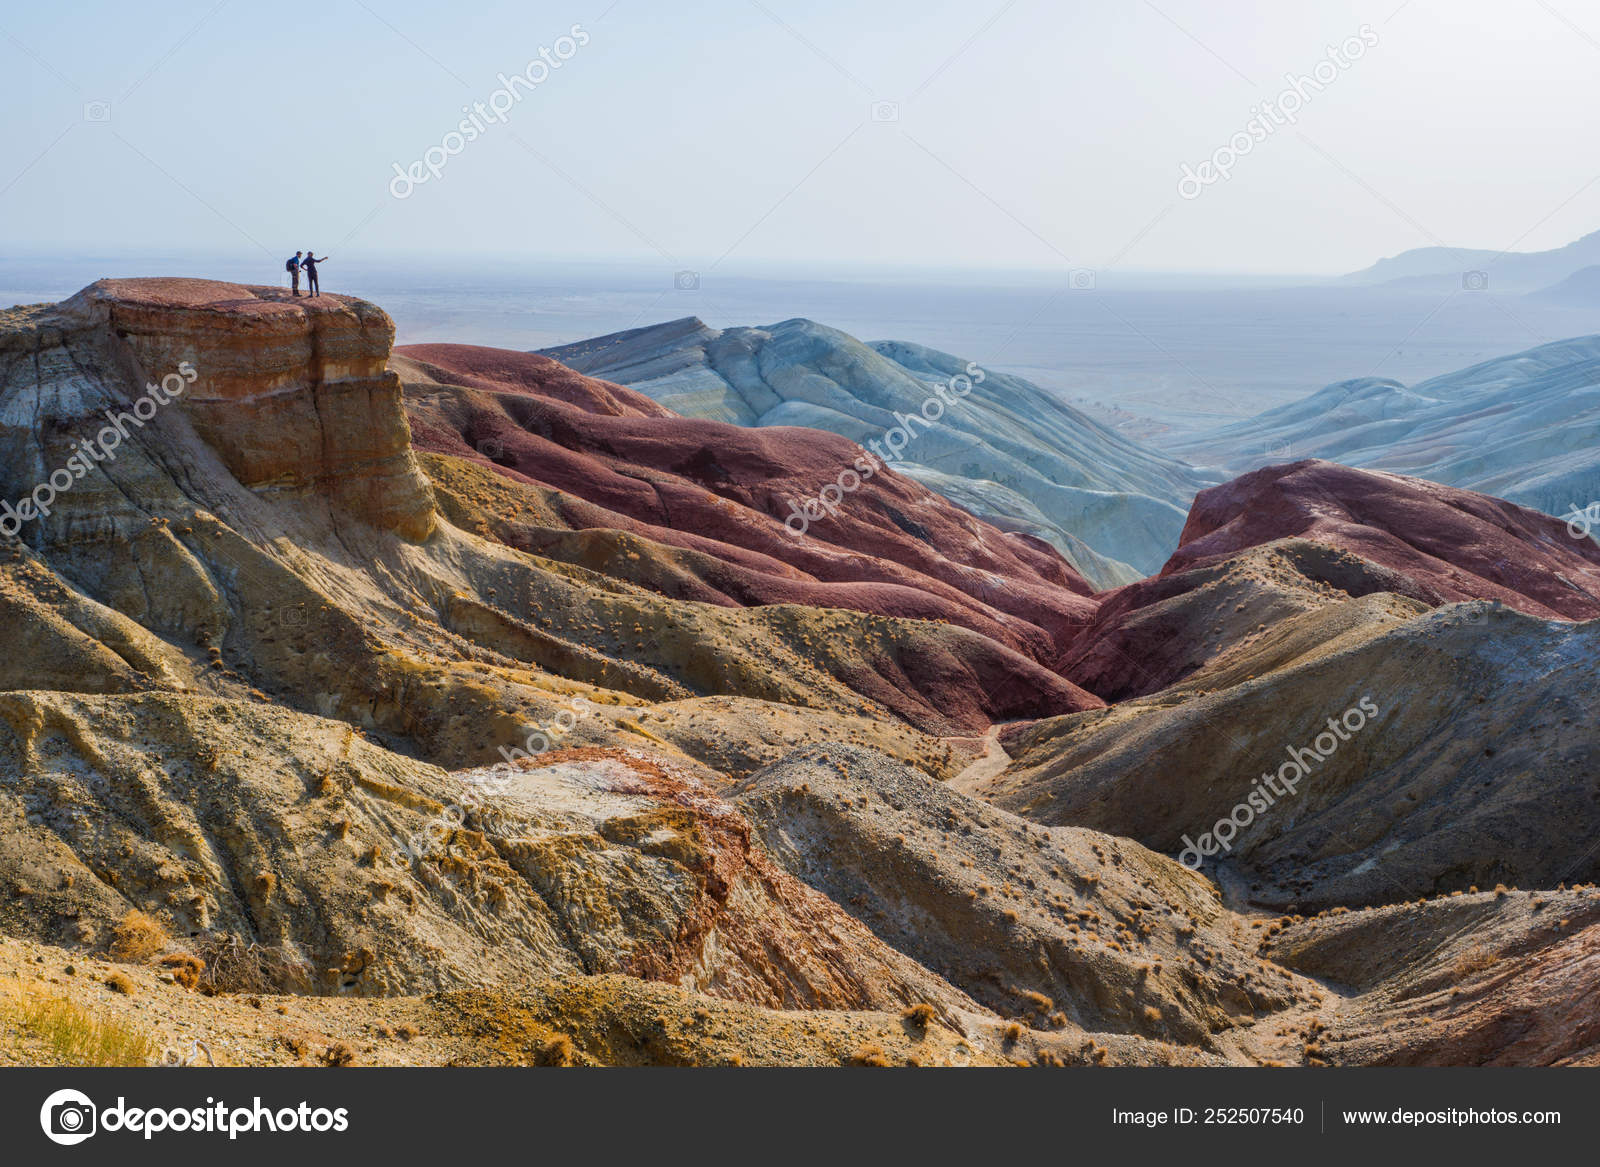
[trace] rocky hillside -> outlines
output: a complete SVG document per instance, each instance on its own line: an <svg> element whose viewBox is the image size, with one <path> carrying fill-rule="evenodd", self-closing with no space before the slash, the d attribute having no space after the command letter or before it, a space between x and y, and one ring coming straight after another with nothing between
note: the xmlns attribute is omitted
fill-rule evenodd
<svg viewBox="0 0 1600 1167"><path fill-rule="evenodd" d="M1594 895L1596 814L1591 553L1562 544L1561 524L1491 498L1311 462L1248 477L1204 494L1163 574L1101 595L1047 542L976 518L907 474L879 472L803 535L785 530L785 498L827 479L857 447L831 431L684 418L650 396L535 355L457 346L392 347L392 324L374 304L202 281L125 279L0 316L0 510L0 608L12 651L0 657L0 1063L210 1057L233 1064L1545 1064L1594 1062ZM104 1039L96 1055L61 1047L40 1017L72 1015ZM1258 775L1296 756L1306 772L1257 814Z"/></svg>

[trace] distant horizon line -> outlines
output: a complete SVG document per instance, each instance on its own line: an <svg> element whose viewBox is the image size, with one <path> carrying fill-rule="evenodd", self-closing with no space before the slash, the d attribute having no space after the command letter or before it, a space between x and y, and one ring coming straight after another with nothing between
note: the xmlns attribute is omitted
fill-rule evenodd
<svg viewBox="0 0 1600 1167"><path fill-rule="evenodd" d="M730 277L754 278L795 273L845 272L905 276L1004 277L1032 282L1071 277L1073 273L1087 271L1114 278L1270 282L1327 283L1364 272L1413 252L1437 251L1482 252L1498 249L1429 243L1337 270L1115 265L1101 268L1088 260L1041 265L987 264L968 262L931 263L902 260L865 260L853 257L749 257L724 264L720 258L697 268L694 260L633 252L625 254L567 254L534 251L507 252L353 248L340 253L364 264L411 264L458 271L473 267L501 269L526 265L707 272L717 268ZM253 267L253 248L101 246L65 245L50 248L32 240L5 245L0 264L61 262L82 264L100 261L219 261ZM1563 245L1531 252L1501 251L1503 257L1555 253L1600 231L1583 234Z"/></svg>
<svg viewBox="0 0 1600 1167"><path fill-rule="evenodd" d="M1080 264L1028 265L878 261L849 258L752 258L707 265L696 269L687 257L679 262L637 253L626 255L393 250L358 248L341 252L365 264L420 263L455 269L476 266L504 268L527 264L644 270L716 270L742 278L759 278L762 272L821 272L835 270L881 273L971 275L978 274L1024 277L1033 280L1068 277L1071 272L1083 270L1124 277L1237 278L1256 280L1300 280L1321 281L1340 278L1349 271L1332 271L1240 268L1196 268L1119 265L1105 269L1086 260ZM32 241L27 244L1 244L0 263L80 263L135 260L221 260L242 265L254 264L252 249L193 247L44 247Z"/></svg>

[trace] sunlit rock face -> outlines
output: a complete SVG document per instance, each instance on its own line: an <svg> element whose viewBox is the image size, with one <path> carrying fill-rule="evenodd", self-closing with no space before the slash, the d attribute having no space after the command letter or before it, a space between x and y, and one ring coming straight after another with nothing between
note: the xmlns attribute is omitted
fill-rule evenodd
<svg viewBox="0 0 1600 1167"><path fill-rule="evenodd" d="M416 540L433 530L432 494L413 457L398 379L384 367L395 335L388 314L366 301L338 295L293 298L284 290L199 280L155 278L99 281L60 306L64 315L107 330L125 344L147 377L157 380L187 363L197 376L181 399L181 409L239 482L259 492L319 493L369 524Z"/></svg>

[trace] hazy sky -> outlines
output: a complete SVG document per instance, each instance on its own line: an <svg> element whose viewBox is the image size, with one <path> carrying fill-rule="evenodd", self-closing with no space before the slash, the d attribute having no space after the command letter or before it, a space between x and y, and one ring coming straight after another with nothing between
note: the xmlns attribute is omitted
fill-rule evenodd
<svg viewBox="0 0 1600 1167"><path fill-rule="evenodd" d="M1428 243L1527 250L1557 246L1600 226L1600 159L1593 149L1600 102L1600 10L1578 0L1157 0L685 0L488 0L451 6L430 0L55 1L0 9L0 237L9 252L192 249L276 258L311 244L323 251L617 257L699 269L783 260L993 267L1339 272ZM1375 42L1234 163L1230 177L1180 198L1178 178L1245 130L1257 107L1366 26ZM539 82L469 142L447 138L472 102L494 103L498 73L523 72L543 49L559 67L534 66ZM438 146L439 173L397 200L390 179Z"/></svg>

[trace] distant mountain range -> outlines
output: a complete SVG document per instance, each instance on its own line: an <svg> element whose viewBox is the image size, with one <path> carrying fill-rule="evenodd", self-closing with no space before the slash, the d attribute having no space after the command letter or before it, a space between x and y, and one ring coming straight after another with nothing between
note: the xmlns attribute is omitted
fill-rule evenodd
<svg viewBox="0 0 1600 1167"><path fill-rule="evenodd" d="M1091 419L1030 382L918 344L899 341L865 342L815 321L798 318L767 326L715 329L692 317L545 350L541 353L580 372L626 385L685 416L759 427L801 426L830 431L865 446L901 424L896 418L916 414L940 386L971 381L973 387L931 425L918 425L895 468L1002 529L1029 533L1050 543L1100 588L1126 583L1157 569L1176 544L1190 498L1212 479Z"/></svg>
<svg viewBox="0 0 1600 1167"><path fill-rule="evenodd" d="M1533 298L1559 306L1585 308L1600 308L1600 265L1593 265L1578 270L1558 283L1530 294Z"/></svg>
<svg viewBox="0 0 1600 1167"><path fill-rule="evenodd" d="M1520 252L1438 246L1411 249L1343 277L1340 282L1348 285L1422 289L1455 287L1467 290L1490 290L1508 292L1534 292L1560 284L1579 271L1600 264L1600 231L1593 232L1560 248L1538 252ZM1487 275L1486 284L1477 273Z"/></svg>
<svg viewBox="0 0 1600 1167"><path fill-rule="evenodd" d="M1174 444L1175 454L1231 472L1303 457L1323 458L1354 466L1388 470L1488 493L1559 516L1600 498L1600 335L1563 340L1479 364L1408 387L1390 379L1366 378L1336 383L1307 398Z"/></svg>

